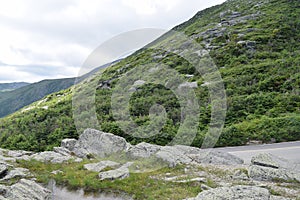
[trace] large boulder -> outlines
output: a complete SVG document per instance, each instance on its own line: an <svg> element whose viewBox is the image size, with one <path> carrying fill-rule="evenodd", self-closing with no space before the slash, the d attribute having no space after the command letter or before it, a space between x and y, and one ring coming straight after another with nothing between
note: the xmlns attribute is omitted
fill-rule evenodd
<svg viewBox="0 0 300 200"><path fill-rule="evenodd" d="M111 154L123 152L128 150L130 146L130 144L128 144L124 138L115 135L110 133L107 133L93 129L86 129L80 136L74 147L74 148L73 152L79 157L83 158L87 157L91 155L102 158L111 155Z"/></svg>
<svg viewBox="0 0 300 200"><path fill-rule="evenodd" d="M252 157L251 161L251 165L249 169L249 177L255 180L264 181L282 180L289 181L296 181L300 182L300 174L299 170L300 170L296 164L292 163L287 160L283 158L278 157L274 155L265 153L262 153Z"/></svg>
<svg viewBox="0 0 300 200"><path fill-rule="evenodd" d="M222 187L214 189L207 190L202 192L198 194L198 196L194 198L190 198L189 200L241 200L269 200L270 198L270 194L268 190L264 188L253 186L243 186L237 185L239 186L227 187Z"/></svg>
<svg viewBox="0 0 300 200"><path fill-rule="evenodd" d="M168 163L169 167L173 167L179 164L190 164L192 161L192 159L188 156L185 154L185 151L179 148L177 148L174 146L163 146L155 155L155 156L163 161Z"/></svg>
<svg viewBox="0 0 300 200"><path fill-rule="evenodd" d="M22 179L17 183L13 185L1 189L5 189L2 195L2 199L15 200L33 200L31 199L38 200L50 200L51 198L51 191L32 181L24 179Z"/></svg>

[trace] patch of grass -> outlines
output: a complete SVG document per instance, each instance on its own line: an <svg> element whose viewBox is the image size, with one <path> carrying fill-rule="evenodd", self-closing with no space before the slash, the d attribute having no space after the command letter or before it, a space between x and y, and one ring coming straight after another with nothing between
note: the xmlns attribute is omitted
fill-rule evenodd
<svg viewBox="0 0 300 200"><path fill-rule="evenodd" d="M141 173L131 173L129 177L122 180L117 180L111 181L107 180L101 181L97 178L98 173L89 171L83 169L83 165L90 162L86 160L80 163L58 164L44 163L32 160L33 161L19 161L18 163L21 167L28 168L37 178L38 182L46 184L52 179L54 179L58 185L66 186L70 189L77 189L82 188L88 192L97 192L100 190L106 190L124 192L130 195L135 199L182 199L195 196L200 192L201 192L200 183L178 183L170 182L158 179L154 179L151 177L166 173L177 174L184 173L183 166L172 168L165 167L157 170ZM55 170L61 170L63 173L54 174L50 173ZM214 184L211 180L208 185L210 186L214 186Z"/></svg>

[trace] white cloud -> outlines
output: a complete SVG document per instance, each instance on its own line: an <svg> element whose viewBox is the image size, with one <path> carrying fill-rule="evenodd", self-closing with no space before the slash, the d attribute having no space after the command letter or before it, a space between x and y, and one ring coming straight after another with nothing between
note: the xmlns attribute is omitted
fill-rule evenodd
<svg viewBox="0 0 300 200"><path fill-rule="evenodd" d="M0 82L7 82L9 76L9 81L17 81L40 80L44 78L70 77L76 75L80 67L90 53L102 43L112 37L124 32L144 28L152 28L169 29L189 19L198 11L210 6L223 2L225 0L214 0L208 2L204 0L121 0L91 0L87 1L83 0L45 0L41 1L31 0L24 1L14 0L0 0L0 62L5 63L0 68ZM39 66L44 69L35 70Z"/></svg>

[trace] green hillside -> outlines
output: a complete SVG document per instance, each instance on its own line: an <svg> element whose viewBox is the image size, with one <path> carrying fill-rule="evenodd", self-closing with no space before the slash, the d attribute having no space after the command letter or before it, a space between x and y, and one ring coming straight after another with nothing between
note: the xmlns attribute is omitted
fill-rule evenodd
<svg viewBox="0 0 300 200"><path fill-rule="evenodd" d="M12 83L0 83L0 92L2 92L11 91L19 88L30 84L31 83L21 82L14 82Z"/></svg>
<svg viewBox="0 0 300 200"><path fill-rule="evenodd" d="M224 130L216 146L243 145L254 139L265 143L300 140L300 9L300 2L296 0L231 0L220 5L201 11L188 21L174 28L174 30L182 32L209 51L210 55L218 68L225 85L227 97L227 113ZM116 85L128 71L140 65L162 63L176 70L189 82L197 82L198 87L194 89L200 105L200 114L197 135L193 142L193 146L200 146L209 127L212 101L209 97L208 87L204 80L188 62L177 55L163 51L152 50L144 48L130 56L106 69L102 75L92 77L89 81L98 81L98 86L96 94L96 104L97 116L102 130L116 134L126 138L130 142L134 144L143 141L164 145L172 141L178 130L181 118L179 101L169 89L153 84L142 85L133 95L130 99L130 113L134 121L140 125L149 124L149 110L154 103L165 106L168 118L159 135L143 139L133 137L124 133L115 121L111 108L111 97ZM1 147L13 149L22 149L40 151L59 145L61 139L78 136L74 123L72 107L72 90L68 89L59 93L51 94L41 101L35 103L7 117L0 119L0 141ZM169 33L162 38L151 44L155 46L165 42L173 41ZM79 90L83 90L89 83L87 81L76 86ZM80 112L80 116L84 120L87 113ZM180 53L184 51L184 47L176 50ZM102 87L109 81L109 87Z"/></svg>
<svg viewBox="0 0 300 200"><path fill-rule="evenodd" d="M36 101L41 99L47 95L68 88L74 84L75 78L69 78L65 79L61 79L45 80L35 83L27 85L24 86L11 91L1 92L0 93L0 118L12 113L18 110L23 107L28 105Z"/></svg>

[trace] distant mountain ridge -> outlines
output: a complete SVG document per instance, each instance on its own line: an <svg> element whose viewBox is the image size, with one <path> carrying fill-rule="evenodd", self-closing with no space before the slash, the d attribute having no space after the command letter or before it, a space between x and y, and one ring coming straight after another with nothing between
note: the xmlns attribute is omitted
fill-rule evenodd
<svg viewBox="0 0 300 200"><path fill-rule="evenodd" d="M0 92L2 92L14 90L30 84L31 83L23 82L14 82L10 83L0 83Z"/></svg>

